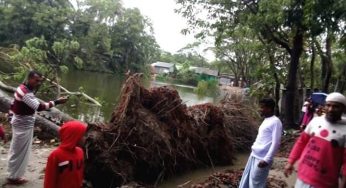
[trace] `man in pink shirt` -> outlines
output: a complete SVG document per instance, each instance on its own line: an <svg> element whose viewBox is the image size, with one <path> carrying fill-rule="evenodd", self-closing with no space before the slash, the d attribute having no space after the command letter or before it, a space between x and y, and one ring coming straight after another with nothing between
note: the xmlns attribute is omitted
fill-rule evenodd
<svg viewBox="0 0 346 188"><path fill-rule="evenodd" d="M315 117L307 126L304 131L296 142L291 152L284 172L286 176L290 175L294 169L295 162L299 160L298 173L298 178L295 187L298 188L326 188L343 187L343 185L338 184L338 180L340 172L345 178L346 174L346 120L341 118L346 107L346 97L339 93L330 93L326 99L326 115L319 117Z"/></svg>

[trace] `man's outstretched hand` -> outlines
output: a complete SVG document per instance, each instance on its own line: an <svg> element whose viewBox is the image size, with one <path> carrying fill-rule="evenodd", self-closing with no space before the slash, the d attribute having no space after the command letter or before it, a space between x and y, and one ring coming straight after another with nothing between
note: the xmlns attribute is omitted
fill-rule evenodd
<svg viewBox="0 0 346 188"><path fill-rule="evenodd" d="M284 169L284 173L286 177L290 176L292 173L294 169L294 166L292 164L288 163L287 163Z"/></svg>
<svg viewBox="0 0 346 188"><path fill-rule="evenodd" d="M67 102L68 98L66 95L65 97L61 97L54 101L56 104L63 104Z"/></svg>

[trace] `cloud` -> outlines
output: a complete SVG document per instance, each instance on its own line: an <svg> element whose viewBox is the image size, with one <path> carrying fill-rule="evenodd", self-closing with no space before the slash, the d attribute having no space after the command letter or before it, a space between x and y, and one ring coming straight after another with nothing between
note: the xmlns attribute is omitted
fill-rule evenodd
<svg viewBox="0 0 346 188"><path fill-rule="evenodd" d="M148 17L152 21L154 29L154 34L157 41L163 50L173 53L184 47L188 44L194 42L194 37L191 35L186 36L180 33L182 29L187 28L187 24L185 19L173 11L177 7L174 0L123 0L124 7L128 8L132 8L136 7L140 10L143 15Z"/></svg>
<svg viewBox="0 0 346 188"><path fill-rule="evenodd" d="M123 0L124 7L129 8L138 8L144 16L148 17L151 21L153 25L154 31L154 35L158 43L163 50L173 53L175 53L179 50L187 45L192 43L196 41L193 35L182 35L181 30L188 27L186 19L180 15L174 12L174 10L177 6L174 0ZM200 54L204 56L209 60L213 60L215 57L214 53L209 51L205 52L203 50L207 45L203 44L200 48L196 49Z"/></svg>

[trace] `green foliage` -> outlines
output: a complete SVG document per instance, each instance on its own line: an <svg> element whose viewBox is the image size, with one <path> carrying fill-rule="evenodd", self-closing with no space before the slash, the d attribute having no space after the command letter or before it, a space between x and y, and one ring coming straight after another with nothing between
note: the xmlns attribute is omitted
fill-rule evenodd
<svg viewBox="0 0 346 188"><path fill-rule="evenodd" d="M165 82L170 82L171 78L168 74L159 74L154 78L158 81Z"/></svg>
<svg viewBox="0 0 346 188"><path fill-rule="evenodd" d="M210 65L204 57L196 53L188 52L184 52L184 50L181 50L179 53L175 54L170 54L172 53L162 51L160 56L158 59L158 61L166 62L171 63L179 64L181 65L186 64L190 66L206 67L210 67Z"/></svg>
<svg viewBox="0 0 346 188"><path fill-rule="evenodd" d="M59 66L59 70L63 73L67 73L69 69L68 68L68 67L64 65L60 65L62 66Z"/></svg>
<svg viewBox="0 0 346 188"><path fill-rule="evenodd" d="M203 80L201 81L199 81L196 90L195 88L195 92L199 95L205 95L207 93L208 89L208 82Z"/></svg>
<svg viewBox="0 0 346 188"><path fill-rule="evenodd" d="M188 70L190 71L183 72L179 72L176 77L176 82L183 84L195 86L198 84L198 74L195 73L195 72Z"/></svg>
<svg viewBox="0 0 346 188"><path fill-rule="evenodd" d="M69 0L49 1L9 0L2 0L0 6L0 46L12 47L13 44L18 45L17 49L20 49L20 54L16 55L15 60L23 64L27 63L34 68L44 65L52 64L59 68L62 65L79 69L113 72L127 71L129 69L135 72L143 71L147 65L154 62L159 55L159 48L153 36L152 27L150 21L142 15L138 9L127 9L123 7L120 0L76 0L77 7L73 7ZM60 70L66 71L66 66ZM33 67L33 63L38 64Z"/></svg>
<svg viewBox="0 0 346 188"><path fill-rule="evenodd" d="M175 78L175 80L177 83L184 84L188 85L197 86L198 82L198 74L197 74L193 71L189 70L190 66L188 63L184 63L179 71L177 71Z"/></svg>
<svg viewBox="0 0 346 188"><path fill-rule="evenodd" d="M83 65L83 60L79 57L78 56L74 57L74 59L75 65L77 69L82 69Z"/></svg>
<svg viewBox="0 0 346 188"><path fill-rule="evenodd" d="M343 0L330 1L312 0L299 1L287 0L236 1L218 0L178 0L179 7L177 11L183 16L186 17L190 26L185 32L194 32L196 37L203 38L209 36L213 36L216 42L216 46L215 50L218 58L218 63L212 65L231 73L236 77L245 77L249 83L268 83L273 84L275 71L279 71L279 81L283 84L287 84L288 75L291 74L291 78L295 78L293 72L289 72L289 61L294 50L298 50L301 47L305 50L301 56L295 57L301 64L298 73L303 75L299 81L305 82L305 85L309 83L309 79L310 67L311 51L310 53L308 41L317 37L321 44L327 33L332 34L336 38L335 42L342 45L346 37L345 30L345 18L346 5ZM316 74L315 81L319 82L321 70L320 62L317 60L315 64ZM295 37L303 34L303 45L299 47L294 46ZM262 67L267 67L266 71L270 73L268 77L257 74L258 70ZM273 54L273 59L276 64L274 67L269 66L269 54ZM273 85L263 84L261 88L269 86L266 90L272 90ZM337 69L335 75L341 74L343 69ZM334 51L340 51L334 45ZM271 49L269 53L267 49Z"/></svg>
<svg viewBox="0 0 346 188"><path fill-rule="evenodd" d="M107 103L105 100L100 97L95 97L94 99L98 102L103 106L105 106Z"/></svg>
<svg viewBox="0 0 346 188"><path fill-rule="evenodd" d="M85 90L81 85L78 89L78 91L84 93L85 91Z"/></svg>
<svg viewBox="0 0 346 188"><path fill-rule="evenodd" d="M199 80L197 87L194 91L196 92L198 96L204 96L209 95L216 96L219 92L218 81L216 80L201 80L200 82Z"/></svg>
<svg viewBox="0 0 346 188"><path fill-rule="evenodd" d="M50 79L56 79L57 73L60 72L66 73L69 69L68 66L81 63L79 57L74 55L78 49L79 45L77 41L70 41L66 40L56 41L51 45L43 37L39 38L35 37L34 38L27 40L24 45L17 53L12 55L11 58L17 71L15 72L19 75L14 77L18 79L22 79L23 75L29 70L34 69L39 71L43 73L47 77L54 77Z"/></svg>
<svg viewBox="0 0 346 188"><path fill-rule="evenodd" d="M68 17L69 18L73 10L73 8L69 1L60 0L58 1L40 1L18 0L2 0L0 3L0 17L2 18L0 22L0 46L7 46L11 44L17 44L21 46L30 38L44 36L49 43L51 43L57 39L67 38L69 33L65 31L69 23Z"/></svg>

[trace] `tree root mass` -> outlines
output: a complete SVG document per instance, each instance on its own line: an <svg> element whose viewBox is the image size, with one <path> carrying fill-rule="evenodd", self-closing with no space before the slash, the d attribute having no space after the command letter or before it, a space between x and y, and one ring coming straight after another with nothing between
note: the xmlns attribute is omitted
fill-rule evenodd
<svg viewBox="0 0 346 188"><path fill-rule="evenodd" d="M224 99L219 106L205 104L188 107L182 102L177 91L168 87L159 87L148 90L141 86L139 73L128 77L122 88L119 103L115 109L109 123L89 124L85 146L86 156L86 179L92 183L93 187L113 187L120 186L129 182L137 182L148 185L156 185L164 179L197 168L232 164L235 152L249 149L255 137L257 128L255 122L244 105L233 102L229 99Z"/></svg>

